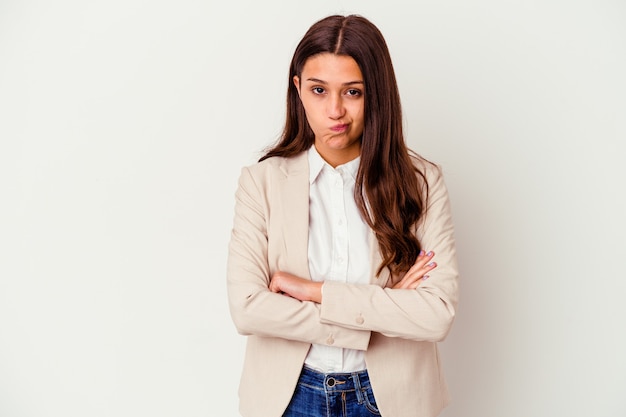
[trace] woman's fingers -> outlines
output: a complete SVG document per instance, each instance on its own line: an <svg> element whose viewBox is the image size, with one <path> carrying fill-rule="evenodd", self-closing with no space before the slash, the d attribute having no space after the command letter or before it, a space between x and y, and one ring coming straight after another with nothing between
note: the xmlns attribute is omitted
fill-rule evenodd
<svg viewBox="0 0 626 417"><path fill-rule="evenodd" d="M434 256L434 252L430 251L426 253L423 249L418 256L413 266L409 269L408 273L419 270L425 266L429 264Z"/></svg>
<svg viewBox="0 0 626 417"><path fill-rule="evenodd" d="M392 287L395 289L415 289L429 276L426 274L437 266L436 262L432 261L434 254L432 251L427 252L421 251L414 264L399 282Z"/></svg>

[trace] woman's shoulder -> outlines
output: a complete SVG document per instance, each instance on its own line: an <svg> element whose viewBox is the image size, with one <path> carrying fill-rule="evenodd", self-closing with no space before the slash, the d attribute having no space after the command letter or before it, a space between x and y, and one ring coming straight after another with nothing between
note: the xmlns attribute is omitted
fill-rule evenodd
<svg viewBox="0 0 626 417"><path fill-rule="evenodd" d="M258 178L263 177L277 173L281 173L287 176L304 169L308 169L308 160L306 156L306 152L302 152L294 156L290 157L274 156L243 167L243 170L248 172L251 175Z"/></svg>
<svg viewBox="0 0 626 417"><path fill-rule="evenodd" d="M411 160L415 168L426 178L429 183L438 178L442 176L442 170L440 165L414 152L411 152L410 155Z"/></svg>

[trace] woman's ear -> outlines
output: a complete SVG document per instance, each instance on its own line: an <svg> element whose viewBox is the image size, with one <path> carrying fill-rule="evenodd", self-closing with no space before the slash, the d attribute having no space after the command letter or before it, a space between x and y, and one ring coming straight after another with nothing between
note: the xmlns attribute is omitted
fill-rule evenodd
<svg viewBox="0 0 626 417"><path fill-rule="evenodd" d="M300 80L299 76L295 75L293 78L293 82L296 89L300 97Z"/></svg>

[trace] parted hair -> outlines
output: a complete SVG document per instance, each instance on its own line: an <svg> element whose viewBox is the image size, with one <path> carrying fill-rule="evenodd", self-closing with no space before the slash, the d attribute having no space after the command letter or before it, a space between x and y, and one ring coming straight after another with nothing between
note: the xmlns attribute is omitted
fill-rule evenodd
<svg viewBox="0 0 626 417"><path fill-rule="evenodd" d="M366 18L356 15L333 15L320 20L311 26L296 47L289 69L286 118L282 134L278 141L266 151L259 161L276 156L291 157L307 150L313 145L315 136L307 121L304 109L293 81L294 76L300 77L305 64L309 58L322 53L329 53L353 57L362 72L364 84L364 125L361 141L361 160L357 176L354 196L363 218L374 231L381 251L382 261L377 271L377 275L386 267L394 274L403 274L413 265L421 249L421 245L414 233L415 226L424 214L428 195L428 186L424 173L415 166L412 158L421 158L407 147L403 136L401 103L391 58L385 39L377 27Z"/></svg>

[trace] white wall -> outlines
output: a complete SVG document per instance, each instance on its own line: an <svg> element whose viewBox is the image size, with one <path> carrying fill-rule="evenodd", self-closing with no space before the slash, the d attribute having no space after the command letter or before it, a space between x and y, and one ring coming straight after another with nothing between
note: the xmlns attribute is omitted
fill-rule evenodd
<svg viewBox="0 0 626 417"><path fill-rule="evenodd" d="M410 146L444 167L453 202L462 272L462 298L458 318L450 337L441 345L453 402L443 417L617 417L626 415L626 273L624 269L626 193L626 4L621 0L473 1L420 1L214 2L185 0L41 1L1 0L0 15L0 417L91 416L236 416L236 391L245 340L231 326L225 295L225 264L235 185L240 167L255 160L259 151L276 137L281 127L288 63L296 43L312 22L335 11L363 13L381 28L390 46L401 89Z"/></svg>

